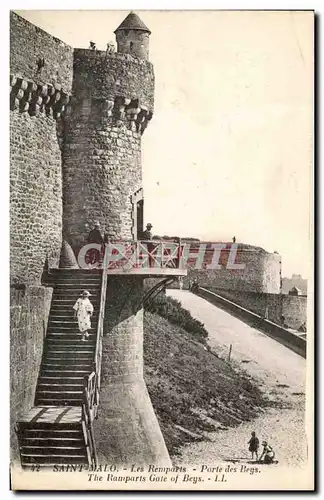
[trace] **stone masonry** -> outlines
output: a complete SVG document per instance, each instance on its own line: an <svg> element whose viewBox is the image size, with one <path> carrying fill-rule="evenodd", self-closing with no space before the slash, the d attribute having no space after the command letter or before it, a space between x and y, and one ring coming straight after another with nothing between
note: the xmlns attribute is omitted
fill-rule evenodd
<svg viewBox="0 0 324 500"><path fill-rule="evenodd" d="M191 269L189 266L188 275L184 281L185 287L188 287L190 281L197 279L200 286L211 287L215 287L236 292L251 292L279 294L281 289L281 259L280 255L266 252L264 249L250 245L238 244L236 253L235 264L243 264L245 267L241 269L231 269L227 267L231 245L230 243L226 243L226 247L221 252L219 261L220 269L193 269L195 261L189 262ZM212 256L212 252L208 250L210 244L207 243L207 252L209 255L207 262L211 262ZM195 244L190 247L194 248Z"/></svg>
<svg viewBox="0 0 324 500"><path fill-rule="evenodd" d="M103 339L100 403L98 419L95 423L95 432L99 456L102 462L109 460L116 465L130 465L134 463L141 465L146 465L152 463L162 465L170 465L167 450L152 407L143 376L143 309L138 309L142 293L142 279L137 277L120 277L109 279L107 289L107 303L105 321L105 335Z"/></svg>
<svg viewBox="0 0 324 500"><path fill-rule="evenodd" d="M15 285L11 288L10 301L11 305L10 310L10 327L11 331L10 348L10 384L11 424L10 428L13 459L17 458L17 444L16 435L14 431L14 425L18 415L27 410L33 405L36 385L41 361L43 346L43 342L46 332L47 322L51 301L52 290L41 286L35 286Z"/></svg>
<svg viewBox="0 0 324 500"><path fill-rule="evenodd" d="M53 267L58 266L62 236L62 163L59 139L57 133L57 121L68 99L72 86L72 48L24 20L12 12L10 18L10 218L10 310L11 316L10 327L11 440L14 460L17 455L17 444L13 424L21 414L33 405L51 299L52 289L41 286L42 275L47 264Z"/></svg>
<svg viewBox="0 0 324 500"><path fill-rule="evenodd" d="M39 118L30 117L28 113L21 114L17 111L11 113L11 159L10 180L11 194L10 198L11 238L11 281L18 283L39 284L46 258L50 261L52 267L56 267L58 263L61 245L62 223L62 189L61 156L56 134L56 123L52 118L42 114Z"/></svg>
<svg viewBox="0 0 324 500"><path fill-rule="evenodd" d="M132 196L142 185L141 152L141 136L153 114L154 78L152 64L127 54L106 54L105 52L77 49L74 56L73 96L66 117L63 178L64 188L63 201L64 211L64 237L76 252L86 243L86 238L89 230L87 226L99 219L103 230L111 240L121 238L126 240L132 238L132 215L134 208L132 204Z"/></svg>
<svg viewBox="0 0 324 500"><path fill-rule="evenodd" d="M153 116L154 106L154 68L148 60L150 31L134 13L130 14L116 30L118 52L114 54L84 49L74 49L11 12L10 52L10 112L11 170L10 174L11 222L11 416L12 422L33 403L52 291L42 285L42 276L47 265L58 268L62 239L70 244L75 253L85 244L91 224L97 219L110 239L131 240L136 234L136 195L142 187L141 137ZM143 290L143 278L121 276L108 279L104 332L102 343L102 374L99 412L94 433L100 458L107 463L128 463L170 465L170 459L143 378L143 312L140 306ZM217 280L239 290L246 282L248 288L277 293L280 259L254 251L241 254L250 266L242 276L222 271L216 276L202 270L199 278Z"/></svg>

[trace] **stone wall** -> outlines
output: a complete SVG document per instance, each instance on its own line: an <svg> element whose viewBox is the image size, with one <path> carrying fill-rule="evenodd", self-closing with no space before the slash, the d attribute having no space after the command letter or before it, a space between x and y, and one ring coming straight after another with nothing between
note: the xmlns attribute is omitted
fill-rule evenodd
<svg viewBox="0 0 324 500"><path fill-rule="evenodd" d="M219 262L221 269L188 269L188 275L184 282L184 287L187 288L190 281L197 279L200 285L207 288L212 287L221 288L225 290L235 291L258 292L272 293L276 294L280 292L281 264L281 257L277 254L270 254L261 248L244 245L238 245L236 257L234 263L244 265L244 269L231 269L227 267L231 244L226 244L228 248L222 249ZM210 263L212 258L212 252L208 250L210 244L207 244L207 251L210 255L205 260Z"/></svg>
<svg viewBox="0 0 324 500"><path fill-rule="evenodd" d="M118 53L124 53L128 54L131 52L146 60L150 59L149 58L149 33L145 31L135 30L131 29L127 30L117 30L116 35L117 47Z"/></svg>
<svg viewBox="0 0 324 500"><path fill-rule="evenodd" d="M141 147L141 135L152 116L153 104L154 76L151 64L123 53L108 55L104 52L77 49L75 53L73 91L73 95L66 120L63 160L63 181L64 187L63 210L64 238L69 242L76 253L86 243L88 234L94 221L99 220L103 230L110 239L132 239L133 210L132 197L142 186Z"/></svg>
<svg viewBox="0 0 324 500"><path fill-rule="evenodd" d="M98 411L98 418L94 421L95 439L97 448L99 463L111 463L122 466L133 464L144 465L152 464L170 466L171 462L153 409L143 376L143 310L138 308L142 297L143 285L141 277L119 277L108 279L104 331L102 343L102 357L100 403Z"/></svg>
<svg viewBox="0 0 324 500"><path fill-rule="evenodd" d="M36 386L42 356L43 342L46 332L48 315L51 301L52 289L39 286L31 287L27 287L23 285L13 285L10 290L11 294L10 313L10 377L11 411L11 439L13 454L13 458L17 458L17 443L16 436L14 432L14 425L19 415L33 406Z"/></svg>
<svg viewBox="0 0 324 500"><path fill-rule="evenodd" d="M10 360L11 364L11 431L13 458L17 453L17 444L13 426L19 415L33 406L35 390L38 375L51 299L51 290L40 287L43 272L47 263L52 267L58 266L62 237L62 161L56 119L63 110L72 86L73 49L15 14L10 14L10 71L11 75L10 118L10 238L11 324ZM37 62L44 58L44 66L38 69Z"/></svg>
<svg viewBox="0 0 324 500"><path fill-rule="evenodd" d="M207 287L212 291L255 313L265 317L267 307L268 309L268 319L278 324L281 324L282 306L282 296L279 294L271 294L243 291L231 291L216 287Z"/></svg>
<svg viewBox="0 0 324 500"><path fill-rule="evenodd" d="M43 114L33 118L27 113L22 114L18 111L10 112L10 210L11 282L20 283L39 284L47 257L53 266L58 265L61 244L62 210L61 154L56 133L56 123L54 119Z"/></svg>
<svg viewBox="0 0 324 500"><path fill-rule="evenodd" d="M307 344L306 339L292 332L287 328L277 324L249 310L238 305L234 302L227 299L204 288L200 288L197 294L220 308L239 318L252 327L266 334L295 352L304 358L306 358L307 352Z"/></svg>
<svg viewBox="0 0 324 500"><path fill-rule="evenodd" d="M282 295L282 313L288 326L292 328L297 329L304 323L307 321L307 296L300 296Z"/></svg>
<svg viewBox="0 0 324 500"><path fill-rule="evenodd" d="M20 283L39 284L46 258L55 266L58 262L61 243L62 211L62 188L61 155L56 128L56 122L53 117L57 112L57 105L62 99L58 89L62 89L65 96L72 91L73 49L11 11L10 16L10 72L12 76L12 103L10 117L10 175L11 259L11 282ZM39 69L36 62L40 59L44 59L44 66Z"/></svg>
<svg viewBox="0 0 324 500"><path fill-rule="evenodd" d="M10 12L10 72L16 76L31 80L37 84L50 84L61 87L65 92L70 93L72 85L73 49L62 41L54 37L32 24L13 12ZM44 59L44 65L39 71L37 63L40 59Z"/></svg>
<svg viewBox="0 0 324 500"><path fill-rule="evenodd" d="M87 98L110 100L119 96L138 100L139 106L146 107L149 111L153 112L154 104L154 78L153 65L149 62L135 56L128 54L117 53L109 54L103 51L93 51L85 49L74 49L74 69L73 94L80 99Z"/></svg>
<svg viewBox="0 0 324 500"><path fill-rule="evenodd" d="M109 128L104 124L96 123L95 116L87 121L82 120L79 113L74 108L72 117L68 123L69 130L65 145L64 154L63 181L64 185L63 208L64 237L76 252L86 243L88 234L94 221L100 221L102 229L112 239L132 239L132 212L133 208L131 198L134 192L141 187L142 178L141 163L141 138L138 132L128 130L124 127L113 127ZM96 109L92 109L93 117L96 113Z"/></svg>
<svg viewBox="0 0 324 500"><path fill-rule="evenodd" d="M268 313L268 319L273 322L280 325L282 316L285 316L285 324L290 328L297 329L306 321L307 309L307 296L292 296L281 294L273 294L242 291L232 291L216 287L206 287L211 291L227 299L232 301L241 306L263 317Z"/></svg>

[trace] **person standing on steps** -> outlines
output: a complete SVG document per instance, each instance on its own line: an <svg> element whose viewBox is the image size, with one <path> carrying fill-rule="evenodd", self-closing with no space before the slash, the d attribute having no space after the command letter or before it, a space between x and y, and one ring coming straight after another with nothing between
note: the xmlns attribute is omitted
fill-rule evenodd
<svg viewBox="0 0 324 500"><path fill-rule="evenodd" d="M74 317L77 318L78 322L79 329L82 334L82 341L84 341L90 337L88 332L91 328L91 317L93 313L94 309L89 299L91 295L89 291L84 290L81 295L77 300L73 307L74 311Z"/></svg>

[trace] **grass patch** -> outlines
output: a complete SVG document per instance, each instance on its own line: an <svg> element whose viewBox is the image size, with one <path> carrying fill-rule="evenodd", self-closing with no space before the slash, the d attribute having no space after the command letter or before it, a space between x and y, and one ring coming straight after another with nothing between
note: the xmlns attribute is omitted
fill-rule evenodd
<svg viewBox="0 0 324 500"><path fill-rule="evenodd" d="M148 389L166 444L171 455L177 454L181 445L192 441L208 439L206 432L218 430L222 428L235 426L243 422L257 417L261 409L268 404L259 388L244 373L236 371L230 364L214 355L206 349L206 331L201 324L197 326L194 320L178 309L178 302L168 298L159 303L158 308L160 314L145 311L144 320L144 374ZM189 331L178 325L179 319L174 318L182 318L182 322L188 327ZM172 313L167 320L163 315L171 309Z"/></svg>
<svg viewBox="0 0 324 500"><path fill-rule="evenodd" d="M152 302L145 306L145 310L153 314L156 314L163 318L167 319L172 324L180 327L193 337L198 342L205 344L208 334L203 324L199 321L192 317L189 311L183 308L180 302L173 298L165 295L164 293L160 293Z"/></svg>

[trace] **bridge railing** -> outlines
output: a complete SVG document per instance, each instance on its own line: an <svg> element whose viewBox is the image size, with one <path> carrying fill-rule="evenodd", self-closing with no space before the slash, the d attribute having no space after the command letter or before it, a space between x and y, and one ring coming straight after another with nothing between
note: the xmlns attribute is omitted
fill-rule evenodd
<svg viewBox="0 0 324 500"><path fill-rule="evenodd" d="M99 262L95 262L95 267L100 268L105 267L107 271L135 269L147 268L164 269L170 268L177 269L185 268L181 264L181 258L183 251L184 245L177 242L157 240L143 240L139 241L129 240L117 241L110 241L100 248L100 245L97 246L100 257ZM85 262L91 266L89 259L90 250L86 253ZM92 248L97 248L95 243Z"/></svg>

